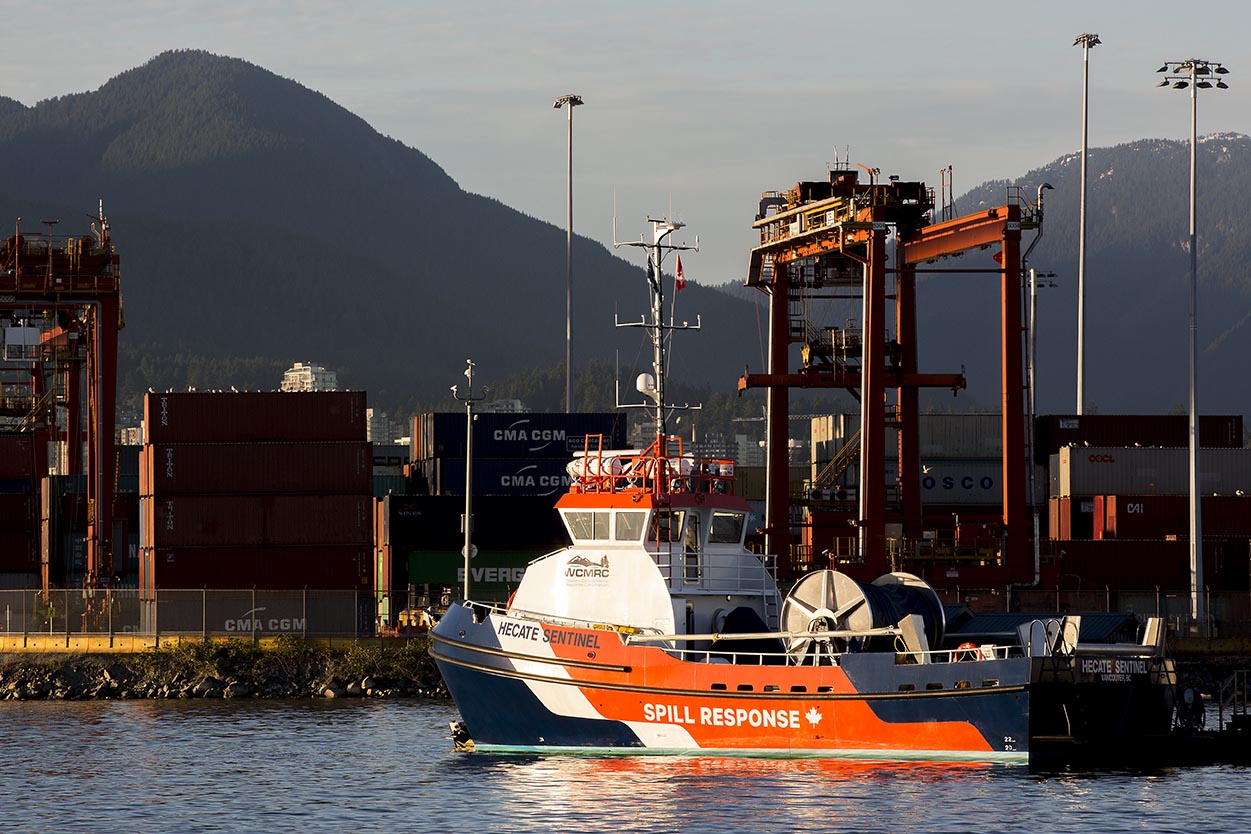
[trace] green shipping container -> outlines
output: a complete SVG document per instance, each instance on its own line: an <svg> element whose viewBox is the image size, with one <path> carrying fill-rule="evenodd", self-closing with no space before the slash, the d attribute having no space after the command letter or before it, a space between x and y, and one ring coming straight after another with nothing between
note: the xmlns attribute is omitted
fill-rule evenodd
<svg viewBox="0 0 1251 834"><path fill-rule="evenodd" d="M545 554L537 551L494 551L480 550L471 561L470 570L471 596L475 588L498 590L517 588L527 564ZM411 551L408 555L408 583L416 585L428 584L432 586L461 588L464 581L464 560L460 551Z"/></svg>

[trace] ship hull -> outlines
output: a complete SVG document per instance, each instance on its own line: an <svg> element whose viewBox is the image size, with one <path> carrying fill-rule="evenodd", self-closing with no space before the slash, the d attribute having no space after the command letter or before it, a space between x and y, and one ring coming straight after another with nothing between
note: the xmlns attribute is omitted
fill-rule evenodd
<svg viewBox="0 0 1251 834"><path fill-rule="evenodd" d="M900 664L890 652L842 656L840 665L804 666L691 661L652 646L628 644L616 631L574 627L458 605L449 610L433 633L432 652L478 751L539 751L658 755L715 755L1024 762L1029 757L1029 658L1015 658L939 664Z"/></svg>

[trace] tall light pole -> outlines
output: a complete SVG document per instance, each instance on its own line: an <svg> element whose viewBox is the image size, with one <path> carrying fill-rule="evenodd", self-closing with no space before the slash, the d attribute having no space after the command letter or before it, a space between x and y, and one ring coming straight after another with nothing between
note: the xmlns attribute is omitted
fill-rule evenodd
<svg viewBox="0 0 1251 834"><path fill-rule="evenodd" d="M1085 356L1085 285L1086 239L1087 158L1088 142L1087 122L1088 112L1088 61L1090 49L1101 43L1098 34L1083 33L1075 39L1074 44L1083 46L1083 82L1080 180L1078 295L1077 355L1077 379L1076 414L1080 416L1084 413Z"/></svg>
<svg viewBox="0 0 1251 834"><path fill-rule="evenodd" d="M1029 305L1027 324L1028 446L1030 451L1029 468L1029 498L1033 516L1034 577L1031 586L1038 586L1041 575L1040 531L1036 476L1037 467L1034 460L1035 448L1035 383L1036 325L1037 271L1031 266L1027 271L1029 290ZM1021 258L1021 265L1024 269L1033 250L1041 240L1044 229L1044 192L1055 188L1045 181L1038 186L1036 204L1037 235L1027 248ZM1055 273L1048 272L1040 274L1047 279L1053 278ZM1049 280L1047 286L1055 287L1054 283Z"/></svg>
<svg viewBox="0 0 1251 834"><path fill-rule="evenodd" d="M1201 518L1198 477L1198 459L1199 439L1197 406L1197 326L1196 322L1197 290L1196 174L1197 118L1197 93L1199 89L1228 89L1228 84L1218 78L1214 85L1210 79L1214 75L1222 76L1230 72L1221 63L1192 58L1181 61L1168 61L1156 71L1166 76L1157 86L1183 90L1189 88L1191 101L1189 234L1190 274L1189 319L1189 509L1190 539L1191 617L1198 626L1202 635L1208 634L1206 605L1203 596L1203 572Z"/></svg>
<svg viewBox="0 0 1251 834"><path fill-rule="evenodd" d="M578 94L567 94L556 99L553 106L556 110L568 105L567 175L567 249L566 266L567 288L566 355L566 390L565 395L566 413L572 413L574 409L572 397L572 372L571 368L572 356L572 278L571 261L572 239L572 161L573 111L575 107L584 104L583 100Z"/></svg>
<svg viewBox="0 0 1251 834"><path fill-rule="evenodd" d="M465 503L462 524L464 537L463 556L464 560L463 597L466 601L470 598L471 582L471 561L476 554L476 549L472 544L473 521L472 510L472 473L473 405L484 398L485 394L477 397L473 395L473 375L475 364L472 359L466 359L467 367L464 374L468 380L467 390L463 396L458 391L458 385L451 386L451 391L455 399L465 403L466 408L465 479Z"/></svg>

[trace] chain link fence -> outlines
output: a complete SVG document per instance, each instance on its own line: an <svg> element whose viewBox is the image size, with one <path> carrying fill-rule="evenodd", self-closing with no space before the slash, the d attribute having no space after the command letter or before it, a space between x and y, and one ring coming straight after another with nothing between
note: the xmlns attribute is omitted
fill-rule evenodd
<svg viewBox="0 0 1251 834"><path fill-rule="evenodd" d="M377 612L376 598L370 592L313 590L162 590L142 596L136 589L113 589L90 591L79 589L57 589L47 592L35 590L0 590L0 629L7 635L41 634L60 635L87 634L131 634L165 636L193 635L256 638L286 635L305 637L354 637L374 635Z"/></svg>

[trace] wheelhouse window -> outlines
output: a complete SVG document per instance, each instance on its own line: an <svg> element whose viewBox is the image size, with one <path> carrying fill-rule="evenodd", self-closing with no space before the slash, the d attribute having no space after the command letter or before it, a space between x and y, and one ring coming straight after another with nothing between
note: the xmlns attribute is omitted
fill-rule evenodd
<svg viewBox="0 0 1251 834"><path fill-rule="evenodd" d="M683 522L685 513L681 511L658 510L653 513L648 533L648 541L666 543L681 541Z"/></svg>
<svg viewBox="0 0 1251 834"><path fill-rule="evenodd" d="M745 521L745 513L721 511L714 511L709 532L709 543L718 543L739 544L742 540Z"/></svg>
<svg viewBox="0 0 1251 834"><path fill-rule="evenodd" d="M615 530L615 539L619 541L638 542L642 537L647 513L640 511L623 511L616 513Z"/></svg>
<svg viewBox="0 0 1251 834"><path fill-rule="evenodd" d="M565 513L565 520L571 536L576 541L600 541L610 539L610 513L606 511L571 511Z"/></svg>

